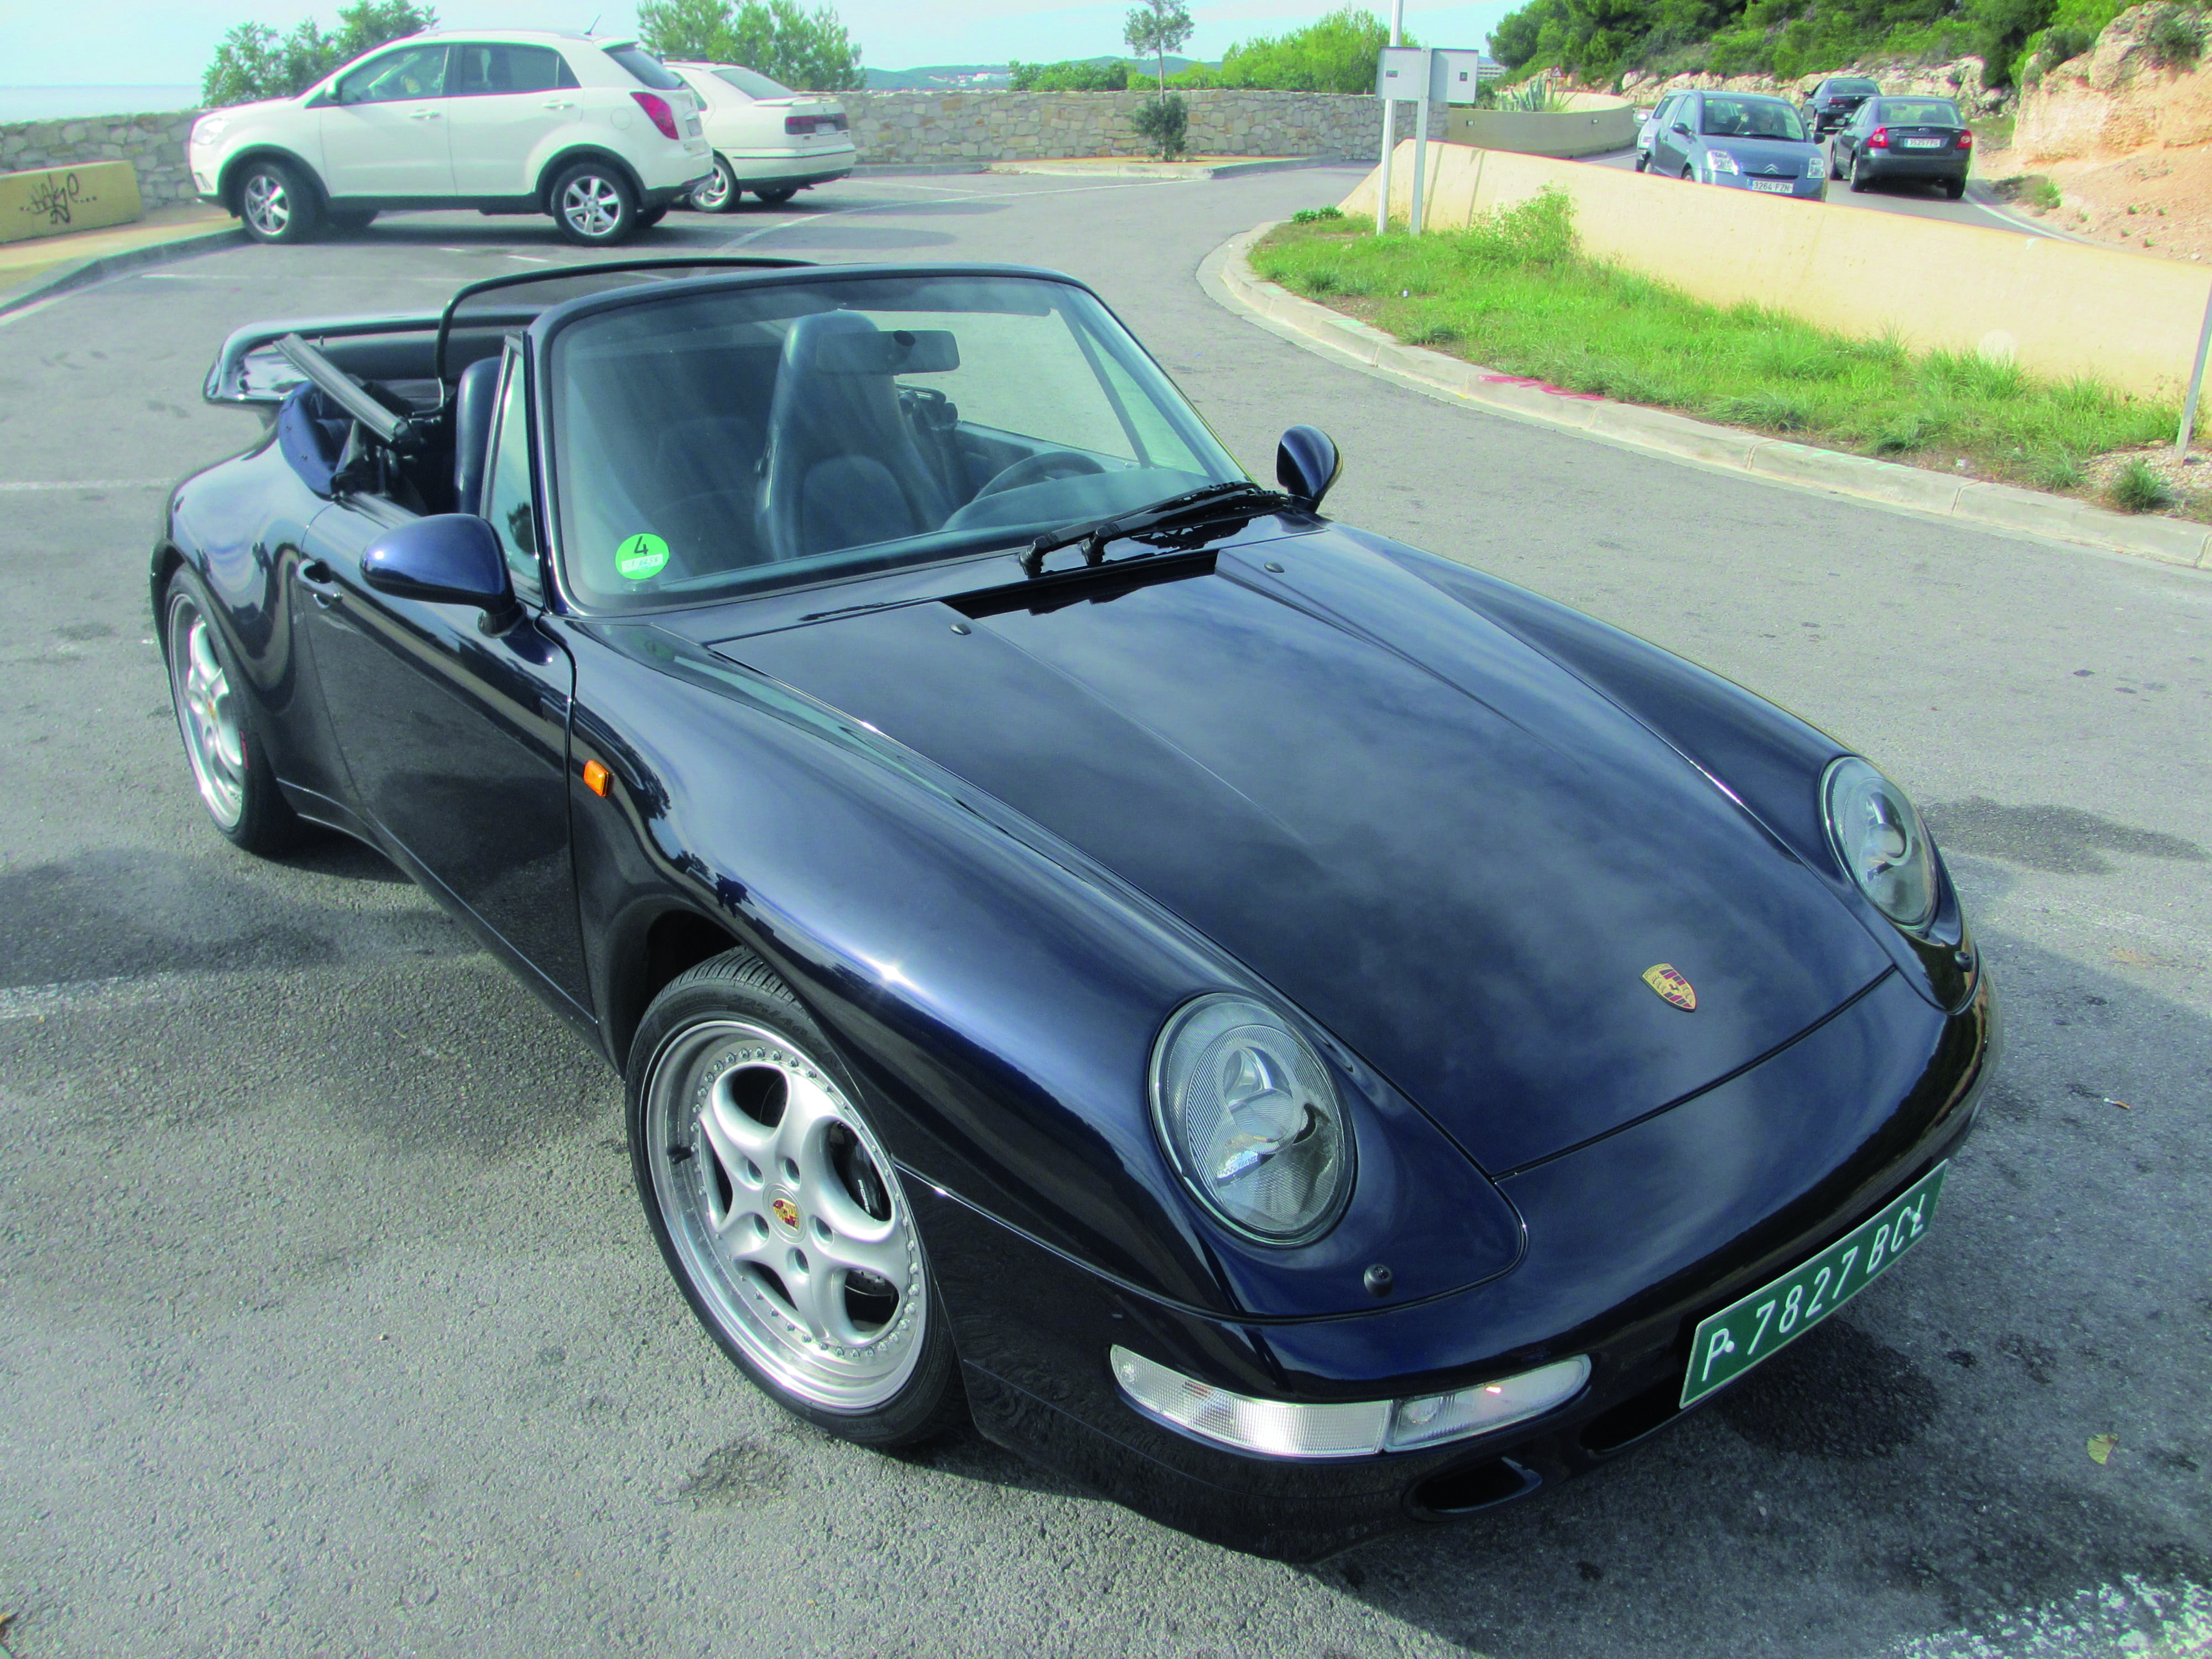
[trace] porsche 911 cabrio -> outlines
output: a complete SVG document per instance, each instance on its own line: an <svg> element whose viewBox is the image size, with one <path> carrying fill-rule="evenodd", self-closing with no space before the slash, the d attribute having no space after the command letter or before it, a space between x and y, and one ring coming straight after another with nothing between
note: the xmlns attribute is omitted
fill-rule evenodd
<svg viewBox="0 0 2212 1659"><path fill-rule="evenodd" d="M1272 486L1249 477L1114 313L1082 283L1036 269L719 260L580 267L471 285L438 313L264 322L239 330L210 370L208 397L264 412L260 439L173 490L150 585L191 775L216 827L244 850L277 854L313 824L378 848L501 958L621 1073L636 1189L674 1283L708 1334L774 1401L837 1436L888 1449L972 1425L1166 1522L1243 1549L1309 1560L1395 1527L1486 1510L1613 1458L1804 1334L1920 1245L1990 1068L1996 1017L1950 878L1905 793L1863 757L1728 681L1530 591L1322 516L1338 452L1310 426L1284 434Z"/></svg>

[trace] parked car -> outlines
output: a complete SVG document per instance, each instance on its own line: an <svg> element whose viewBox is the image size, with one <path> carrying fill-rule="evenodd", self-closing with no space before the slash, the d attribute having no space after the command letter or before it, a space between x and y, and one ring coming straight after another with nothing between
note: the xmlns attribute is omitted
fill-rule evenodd
<svg viewBox="0 0 2212 1659"><path fill-rule="evenodd" d="M257 853L326 824L392 858L623 1074L634 1180L667 1268L704 1329L774 1401L834 1435L890 1448L968 1422L1168 1522L1241 1547L1307 1559L1393 1527L1472 1513L1603 1463L1817 1324L1923 1239L1992 1061L1991 996L1945 866L1904 792L1845 746L1722 678L1504 580L1322 516L1340 457L1312 427L1284 434L1273 489L1252 481L1098 297L1071 277L1014 267L730 261L583 266L475 283L438 313L250 325L222 349L208 395L266 413L270 435L177 487L152 558L150 589L191 780L218 830Z"/></svg>
<svg viewBox="0 0 2212 1659"><path fill-rule="evenodd" d="M1653 134L1646 170L1666 176L1808 199L1824 199L1828 169L1822 149L1810 138L1796 107L1778 97L1694 90L1680 95L1667 119Z"/></svg>
<svg viewBox="0 0 2212 1659"><path fill-rule="evenodd" d="M1947 98L1923 97L1884 97L1863 104L1829 143L1836 176L1848 179L1852 191L1863 192L1876 180L1899 179L1939 183L1950 200L1962 198L1972 161L1973 136L1954 101Z"/></svg>
<svg viewBox="0 0 2212 1659"><path fill-rule="evenodd" d="M487 213L549 213L568 240L593 246L617 243L656 222L711 170L694 93L635 42L544 32L453 32L417 34L391 44L334 72L299 96L214 110L194 123L187 155L199 196L236 214L250 238L266 242L297 242L324 224L359 228L386 209L472 207Z"/></svg>
<svg viewBox="0 0 2212 1659"><path fill-rule="evenodd" d="M1805 99L1801 113L1807 126L1816 138L1843 125L1867 99L1880 95L1879 84L1870 78L1852 76L1830 76L1820 81Z"/></svg>
<svg viewBox="0 0 2212 1659"><path fill-rule="evenodd" d="M1640 124L1635 143L1634 170L1643 173L1648 169L1653 141L1657 133L1672 123L1674 111L1691 96L1687 92L1678 91L1666 94Z"/></svg>
<svg viewBox="0 0 2212 1659"><path fill-rule="evenodd" d="M728 212L747 189L769 205L788 202L799 191L848 176L858 160L846 112L837 100L795 91L741 65L672 62L668 65L702 100L705 132L713 153L714 175L693 188L688 204L706 212Z"/></svg>

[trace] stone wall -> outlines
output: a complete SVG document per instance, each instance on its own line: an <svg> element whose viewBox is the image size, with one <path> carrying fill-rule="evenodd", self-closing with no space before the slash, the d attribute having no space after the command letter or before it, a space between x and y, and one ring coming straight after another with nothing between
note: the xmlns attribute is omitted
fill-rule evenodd
<svg viewBox="0 0 2212 1659"><path fill-rule="evenodd" d="M134 164L143 204L151 209L195 198L185 156L185 146L197 110L0 125L0 172L15 172L124 159Z"/></svg>
<svg viewBox="0 0 2212 1659"><path fill-rule="evenodd" d="M837 94L847 110L862 165L912 165L1146 155L1149 149L1133 121L1147 93L1052 93L992 90L969 93L913 91L848 92ZM1182 91L1188 111L1188 150L1194 155L1314 156L1365 160L1379 154L1382 105L1372 95L1219 89ZM1397 132L1411 137L1416 106L1400 105ZM1444 106L1435 106L1430 137L1443 137Z"/></svg>

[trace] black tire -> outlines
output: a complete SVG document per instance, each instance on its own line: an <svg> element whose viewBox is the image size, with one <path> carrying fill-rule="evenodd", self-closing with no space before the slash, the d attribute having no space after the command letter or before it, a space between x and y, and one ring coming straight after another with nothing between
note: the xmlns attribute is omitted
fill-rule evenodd
<svg viewBox="0 0 2212 1659"><path fill-rule="evenodd" d="M641 209L636 216L635 228L639 231L648 229L660 222L667 215L671 208L665 204L651 208Z"/></svg>
<svg viewBox="0 0 2212 1659"><path fill-rule="evenodd" d="M562 236L586 247L612 246L627 240L638 229L639 209L637 196L626 177L611 165L588 161L571 166L557 177L549 195L549 207Z"/></svg>
<svg viewBox="0 0 2212 1659"><path fill-rule="evenodd" d="M1865 193L1869 189L1871 182L1862 167L1859 156L1855 151L1851 156L1850 170L1847 176L1850 190L1855 193Z"/></svg>
<svg viewBox="0 0 2212 1659"><path fill-rule="evenodd" d="M698 185L685 200L694 210L714 213L728 213L735 209L743 193L743 187L725 159L716 155L713 177Z"/></svg>
<svg viewBox="0 0 2212 1659"><path fill-rule="evenodd" d="M1647 153L1639 151L1635 157L1633 170L1640 173L1645 172L1649 165L1649 157Z"/></svg>
<svg viewBox="0 0 2212 1659"><path fill-rule="evenodd" d="M1680 177L1683 181L1696 182L1694 162L1686 162Z"/></svg>
<svg viewBox="0 0 2212 1659"><path fill-rule="evenodd" d="M798 186L758 190L753 192L763 204L771 206L779 206L792 200L798 192Z"/></svg>
<svg viewBox="0 0 2212 1659"><path fill-rule="evenodd" d="M356 234L368 228L378 216L378 210L372 209L325 209L325 220L332 229L345 234Z"/></svg>
<svg viewBox="0 0 2212 1659"><path fill-rule="evenodd" d="M957 1431L970 1422L947 1316L924 1255L906 1192L859 1104L862 1096L834 1043L766 963L741 948L702 963L670 981L647 1008L631 1045L626 1071L627 1126L635 1181L663 1258L702 1326L756 1386L790 1413L840 1438L884 1449L921 1443ZM715 1088L714 1066L726 1065L721 1079L753 1075L743 1048L763 1042L809 1061L836 1111L830 1133L847 1126L862 1170L880 1175L882 1182L863 1192L848 1182L844 1197L854 1205L881 1204L880 1224L909 1228L921 1300L921 1328L902 1375L883 1382L896 1391L855 1409L833 1409L805 1395L759 1359L734 1327L757 1328L747 1314L717 1306L736 1284L751 1285L757 1298L771 1279L795 1329L797 1301L773 1273L747 1280L743 1267L716 1261L702 1267L689 1261L671 1224L672 1208L695 1251L705 1245L679 1182L717 1182L726 1212L735 1208L738 1194L713 1137L678 1125L700 1096ZM796 1245L830 1240L821 1206L808 1218L795 1207L810 1188L794 1176L787 1188L775 1160L762 1153L772 1173L752 1168L753 1184L778 1189L772 1208ZM774 1121L756 1116L764 1133L775 1133L793 1105L778 1098ZM814 1270L833 1258L824 1249Z"/></svg>
<svg viewBox="0 0 2212 1659"><path fill-rule="evenodd" d="M274 244L295 244L310 239L323 222L322 199L319 190L295 165L272 159L257 159L246 163L234 181L231 197L245 232L253 240Z"/></svg>
<svg viewBox="0 0 2212 1659"><path fill-rule="evenodd" d="M204 805L217 830L242 850L267 857L289 849L301 839L305 827L283 799L269 763L250 696L207 589L190 567L179 567L164 590L161 611L162 643L179 736Z"/></svg>
<svg viewBox="0 0 2212 1659"><path fill-rule="evenodd" d="M1945 195L1949 200L1957 201L1963 198L1966 189L1966 181L1962 179L1952 179L1942 181Z"/></svg>

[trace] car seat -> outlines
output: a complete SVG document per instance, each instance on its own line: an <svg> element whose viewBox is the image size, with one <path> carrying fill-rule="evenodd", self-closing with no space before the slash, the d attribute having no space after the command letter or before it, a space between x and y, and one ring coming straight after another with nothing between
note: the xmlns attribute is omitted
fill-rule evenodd
<svg viewBox="0 0 2212 1659"><path fill-rule="evenodd" d="M453 431L454 447L455 512L477 515L482 512L481 493L489 466L489 447L497 407L499 384L503 358L496 355L471 362L459 375L453 398Z"/></svg>

